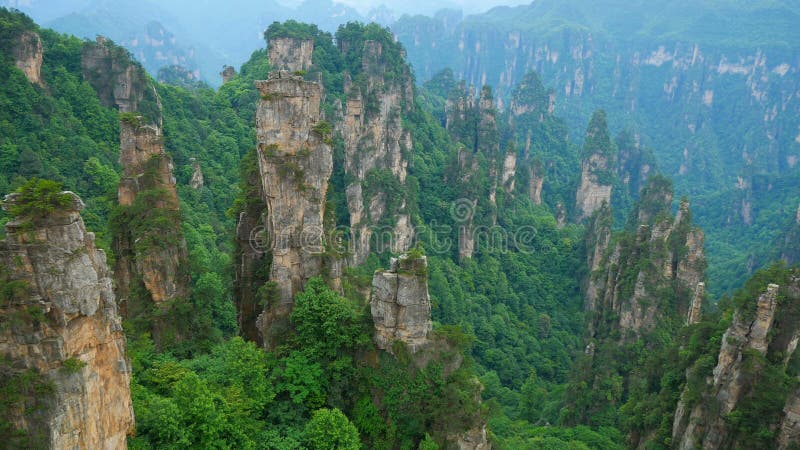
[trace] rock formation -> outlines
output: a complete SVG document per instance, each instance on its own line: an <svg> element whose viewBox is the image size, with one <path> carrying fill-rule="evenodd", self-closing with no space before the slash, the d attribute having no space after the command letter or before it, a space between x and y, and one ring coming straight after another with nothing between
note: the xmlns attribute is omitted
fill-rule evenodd
<svg viewBox="0 0 800 450"><path fill-rule="evenodd" d="M140 279L155 304L187 296L189 280L186 271L186 244L180 232L180 210L174 177L172 159L165 153L160 130L153 125L142 125L124 120L120 124L120 161L122 169L118 192L119 205L138 210L129 218L128 227L116 241L117 259L115 274L119 299L127 310L132 284ZM167 215L172 223L164 224L168 229L157 228L147 229L140 223L159 214ZM145 198L136 202L141 193ZM167 239L170 235L175 239Z"/></svg>
<svg viewBox="0 0 800 450"><path fill-rule="evenodd" d="M621 334L622 340L629 340L651 330L664 317L688 317L690 310L699 308L698 302L702 303L702 284L705 266L702 231L692 227L688 201L682 201L674 220L668 213L672 198L671 183L660 177L652 179L645 189L633 215L636 221L630 237L612 240L610 227L611 223L610 208L604 207L593 217L587 237L587 262L592 272L586 291L586 309L595 316L590 326L590 336L602 325L609 323L601 318L605 315L617 318L614 326ZM664 289L672 290L675 298L674 307L663 303Z"/></svg>
<svg viewBox="0 0 800 450"><path fill-rule="evenodd" d="M159 100L154 87L150 82L148 76L139 63L133 60L125 49L102 37L97 37L96 42L85 42L82 52L81 64L84 79L88 82L97 93L103 106L116 108L121 112L137 112L143 115L148 123L154 123L160 125L160 115Z"/></svg>
<svg viewBox="0 0 800 450"><path fill-rule="evenodd" d="M375 330L375 342L379 349L390 351L393 341L403 342L413 354L429 342L428 335L432 329L430 300L428 291L427 272L427 261L425 256L416 257L404 254L397 258L392 258L389 270L374 272L370 304Z"/></svg>
<svg viewBox="0 0 800 450"><path fill-rule="evenodd" d="M308 279L321 273L323 266L323 220L328 182L332 172L332 150L316 127L320 122L321 86L285 71L272 71L266 81L255 81L261 96L256 112L257 153L261 187L267 211L265 227L270 240L271 256L269 280L277 284L277 296L265 309L259 320L259 328L266 342L274 325L287 319L293 305L293 297L304 285Z"/></svg>
<svg viewBox="0 0 800 450"><path fill-rule="evenodd" d="M576 196L576 206L579 214L578 221L582 220L588 217L595 211L599 209L603 203L610 203L611 197L612 186L597 175L598 173L607 172L611 169L608 159L604 156L599 154L592 154L581 163L581 173L580 184Z"/></svg>
<svg viewBox="0 0 800 450"><path fill-rule="evenodd" d="M268 57L273 70L284 70L292 72L304 71L310 68L312 64L312 58L314 43L313 39L298 39L287 37L274 37L269 39L268 48Z"/></svg>
<svg viewBox="0 0 800 450"><path fill-rule="evenodd" d="M67 201L45 214L19 216L6 224L7 238L0 243L0 281L7 296L0 308L0 353L4 357L0 366L0 378L4 383L16 376L38 375L40 388L34 392L18 392L22 399L9 409L11 417L4 417L27 437L28 443L3 442L11 447L67 449L126 449L126 435L133 432L134 420L129 387L131 366L126 357L126 344L104 252L95 246L93 233L87 232L79 213L84 205L75 194L67 192L58 194ZM17 193L6 197L5 208L22 201Z"/></svg>
<svg viewBox="0 0 800 450"><path fill-rule="evenodd" d="M744 285L745 296L736 295L741 299L734 310L731 322L724 334L716 359L717 363L712 372L693 374L699 368L691 367L687 372L687 383L676 408L672 430L674 449L689 449L754 448L754 438L760 442L759 447L785 449L795 448L800 438L800 391L789 381L796 377L797 349L800 338L800 269L774 266L757 274ZM743 427L735 421L737 417L749 417L751 421L754 413L758 415L758 427ZM771 406L765 407L764 392L769 392ZM774 401L782 402L779 410Z"/></svg>
<svg viewBox="0 0 800 450"><path fill-rule="evenodd" d="M462 82L450 93L446 103L446 127L453 140L463 145L458 152L453 171L461 198L455 201L451 209L451 215L459 228L459 255L461 259L472 257L475 249L475 219L482 221L481 225L491 226L496 222L496 193L498 186L503 186L509 193L513 187L517 169L516 154L511 150L501 156L498 130L492 94L490 87L484 87L477 98L473 87L467 88ZM478 217L475 213L479 210L487 211L484 217Z"/></svg>
<svg viewBox="0 0 800 450"><path fill-rule="evenodd" d="M226 65L220 74L221 75L223 84L226 83L232 79L236 76L236 71L234 67L232 66L228 66Z"/></svg>
<svg viewBox="0 0 800 450"><path fill-rule="evenodd" d="M747 317L739 311L735 313L732 324L724 334L716 366L708 388L714 407L708 402L699 402L687 416L685 405L678 404L673 430L673 438L676 443L676 448L687 450L701 446L706 449L722 448L726 438L726 425L724 417L732 412L747 390L746 384L750 378L744 375L744 366L743 353L750 350L766 355L769 335L775 317L778 286L770 283L764 293L758 297L755 313Z"/></svg>
<svg viewBox="0 0 800 450"><path fill-rule="evenodd" d="M531 164L529 171L529 186L528 188L529 196L534 205L538 205L542 204L542 192L544 181L544 174L543 176L541 165Z"/></svg>
<svg viewBox="0 0 800 450"><path fill-rule="evenodd" d="M356 84L346 77L345 88L347 99L344 118L339 128L345 141L344 171L353 181L346 188L347 203L350 216L352 265L362 264L371 251L384 252L388 250L397 253L407 250L410 246L413 236L410 217L406 211L405 185L409 152L412 148L411 133L402 126L402 116L410 112L414 103L413 83L409 67L403 63L403 74L396 79L386 80L387 53L398 49L384 49L380 42L368 40L363 43L362 70L366 77L365 83ZM376 242L382 248L373 248L372 235L376 230L380 234ZM345 41L338 44L342 50L356 44ZM391 189L390 183L397 183L400 189Z"/></svg>
<svg viewBox="0 0 800 450"><path fill-rule="evenodd" d="M780 450L788 450L794 448L800 440L800 389L796 389L789 397L786 402L783 412L784 417L781 422L777 442L777 448Z"/></svg>
<svg viewBox="0 0 800 450"><path fill-rule="evenodd" d="M19 35L17 42L12 51L16 67L22 70L28 80L33 84L43 85L40 73L43 58L43 49L40 37L37 33L25 30Z"/></svg>
<svg viewBox="0 0 800 450"><path fill-rule="evenodd" d="M120 123L120 161L123 171L118 190L118 201L123 210L115 230L114 246L117 257L115 272L116 291L124 314L128 317L136 317L148 310L151 304L167 305L173 300L186 298L189 290L188 266L186 245L181 230L181 217L173 170L172 160L164 151L160 130L155 125L141 125L141 117L124 119ZM162 325L153 323L153 338L159 343ZM146 292L147 298L141 298L141 292ZM136 286L143 286L144 290L137 290Z"/></svg>
<svg viewBox="0 0 800 450"><path fill-rule="evenodd" d="M196 190L201 189L204 185L204 178L199 162L194 158L189 158L192 165L192 175L189 183L192 188Z"/></svg>
<svg viewBox="0 0 800 450"><path fill-rule="evenodd" d="M616 160L608 133L605 115L604 111L597 111L593 116L587 129L585 142L583 148L583 159L581 163L581 175L580 184L576 194L576 207L579 221L591 216L593 212L599 209L604 202L611 205L612 178L615 172Z"/></svg>

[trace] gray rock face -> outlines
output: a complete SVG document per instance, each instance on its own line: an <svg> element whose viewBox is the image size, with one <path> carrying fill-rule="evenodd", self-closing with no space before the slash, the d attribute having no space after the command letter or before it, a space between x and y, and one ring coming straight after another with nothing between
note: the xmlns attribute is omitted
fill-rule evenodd
<svg viewBox="0 0 800 450"><path fill-rule="evenodd" d="M151 95L146 90L150 88L145 71L138 63L134 63L122 48L113 46L108 40L102 37L97 37L96 42L84 44L81 62L84 79L90 83L99 96L102 104L107 107L116 107L121 112L133 112L139 110L138 106L146 94Z"/></svg>
<svg viewBox="0 0 800 450"><path fill-rule="evenodd" d="M266 223L272 258L269 279L277 283L278 298L275 304L267 307L259 320L259 329L266 334L274 321L287 318L293 306L293 297L304 285L308 279L321 273L323 262L323 220L327 188L333 165L331 148L314 128L320 121L321 86L285 71L273 71L267 81L255 81L262 96L256 112L257 152L262 193L267 207Z"/></svg>
<svg viewBox="0 0 800 450"><path fill-rule="evenodd" d="M428 343L428 334L432 329L430 301L427 282L427 261L425 256L413 260L406 254L397 259L392 259L390 270L376 272L373 277L370 305L375 329L375 341L379 349L390 351L393 341L402 341L413 354Z"/></svg>
<svg viewBox="0 0 800 450"><path fill-rule="evenodd" d="M604 203L611 204L611 194L612 186L604 181L598 178L595 172L602 171L606 171L610 169L609 161L603 155L595 154L582 162L581 167L581 178L580 185L576 194L576 206L579 213L578 221L582 220L590 216Z"/></svg>
<svg viewBox="0 0 800 450"><path fill-rule="evenodd" d="M651 224L643 223L638 227L634 241L611 243L611 210L604 205L590 223L590 231L587 235L587 263L592 272L587 286L585 307L587 311L596 312L597 317L602 316L601 312L613 310L618 319L617 323L623 340L634 339L653 328L663 316L688 317L693 309L697 315L702 304L703 291L700 287L704 278L703 232L689 224L689 205L684 201L674 219L664 218ZM676 311L667 307L660 302L660 289L672 289L678 302ZM651 190L649 199L642 199L649 202L664 194ZM624 274L635 269L636 277L632 280L625 278ZM648 257L646 266L641 265L641 255ZM596 324L590 323L590 337Z"/></svg>
<svg viewBox="0 0 800 450"><path fill-rule="evenodd" d="M410 225L410 217L405 210L406 206L405 198L391 202L391 211L387 205L384 185L375 186L374 176L386 172L396 179L402 187L405 183L408 163L407 155L413 146L410 132L402 127L402 114L408 112L413 108L414 100L412 79L408 67L404 65L405 75L387 83L385 75L386 64L381 43L369 40L364 42L362 67L367 77L366 86L355 86L346 76L345 87L348 98L345 106L344 119L338 126L345 140L344 171L355 180L347 187L347 203L350 214L350 223L353 243L351 264L356 265L362 264L372 250L402 252L408 249L413 238L413 231ZM379 236L378 241L387 248L371 249L372 236L377 224L388 222L387 227L376 231L387 236ZM365 98L377 98L377 108L371 109L365 107ZM362 188L372 178L372 188L368 192ZM365 205L369 205L369 215L364 214ZM341 43L344 47L350 43Z"/></svg>
<svg viewBox="0 0 800 450"><path fill-rule="evenodd" d="M104 252L95 247L93 234L86 231L79 212L84 205L75 194L67 193L73 196L72 206L52 212L45 217L14 219L6 225L7 239L0 243L0 266L7 281L20 282L25 287L0 307L0 353L11 361L13 370L35 369L54 385L54 391L46 401L47 410L28 416L23 408L15 413L13 425L33 435L43 435L46 442L42 444L54 449L126 449L126 434L133 432L134 422L129 387L130 379L125 340ZM17 201L14 195L6 197L6 203ZM43 313L39 318L32 315L33 310Z"/></svg>
<svg viewBox="0 0 800 450"><path fill-rule="evenodd" d="M135 236L125 233L115 237L115 247L118 258L115 268L115 277L117 293L125 313L128 309L129 296L134 280L141 279L153 302L158 304L187 295L189 290L189 277L183 269L187 263L186 245L180 230L180 213L172 160L165 152L160 128L152 125L141 125L120 121L120 161L123 171L118 190L119 205L131 207L142 192L158 189L160 193L158 200L151 205L153 209L172 216L175 241L167 244L145 248L137 247L136 242L146 237L147 231L141 236ZM136 309L142 305L133 305Z"/></svg>
<svg viewBox="0 0 800 450"><path fill-rule="evenodd" d="M268 48L268 57L273 69L291 71L289 72L304 71L311 67L314 44L313 39L297 39L285 37L278 37L269 39Z"/></svg>
<svg viewBox="0 0 800 450"><path fill-rule="evenodd" d="M682 397L677 409L673 426L673 441L680 450L690 450L699 447L706 449L724 448L727 435L726 415L733 411L750 381L744 374L743 352L753 350L765 356L769 342L768 338L775 316L777 302L778 286L771 283L758 299L755 313L749 318L737 311L729 328L724 334L717 364L713 371L713 377L708 388L710 401L699 402L689 412ZM791 412L793 404L791 400L787 406ZM790 424L786 424L789 431L794 427Z"/></svg>
<svg viewBox="0 0 800 450"><path fill-rule="evenodd" d="M22 70L28 80L33 84L43 85L41 78L40 71L43 59L43 49L40 37L37 33L29 31L23 31L20 35L16 44L12 50L16 67Z"/></svg>

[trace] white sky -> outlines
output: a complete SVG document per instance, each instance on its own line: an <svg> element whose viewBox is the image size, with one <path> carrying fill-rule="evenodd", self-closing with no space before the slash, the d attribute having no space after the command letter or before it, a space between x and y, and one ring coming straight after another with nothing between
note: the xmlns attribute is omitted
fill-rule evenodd
<svg viewBox="0 0 800 450"><path fill-rule="evenodd" d="M363 14L380 5L384 4L391 9L403 13L416 13L429 14L443 8L454 8L463 10L465 14L470 14L483 12L493 7L503 5L508 6L512 6L524 4L530 4L532 0L334 0L352 7L356 9ZM301 0L277 0L289 6L295 6L303 2Z"/></svg>

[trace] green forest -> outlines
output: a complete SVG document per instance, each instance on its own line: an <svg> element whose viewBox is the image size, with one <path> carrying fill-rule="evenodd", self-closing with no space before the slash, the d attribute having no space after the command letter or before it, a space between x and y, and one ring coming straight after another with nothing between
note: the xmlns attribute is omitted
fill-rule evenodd
<svg viewBox="0 0 800 450"><path fill-rule="evenodd" d="M106 106L81 67L82 52L96 44L40 27L23 14L2 7L0 21L0 194L17 193L19 200L0 214L0 225L65 207L62 190L76 192L86 204L81 217L114 268L119 235L134 236L137 251L185 239L188 293L163 309L129 310L123 324L132 369L130 386L136 425L127 445L133 449L229 448L244 449L455 449L454 435L485 426L492 449L675 449L673 423L679 402L686 411L717 399L710 380L731 323L754 317L758 298L773 283L779 286L774 323L764 351L742 350L746 383L736 407L724 416L725 448L774 448L788 397L799 389L800 352L786 352L800 317L799 270L780 263L771 243L782 242L791 222L774 226L779 213L798 204L797 175L754 175L752 195L764 212L777 204L774 215L761 214L747 230L733 227L708 232L704 247L713 255L698 273L713 287L701 297L702 316L692 324L685 319L692 296L674 275L660 277L665 267L677 275L690 251L687 235L698 226L709 229L726 220L715 206L740 193L725 189L699 189L688 199L694 215L680 208L670 179L659 174L653 145L641 145L615 112L593 111L584 136L572 136L560 109L551 107L555 91L533 70L508 92L513 108L500 108L491 86L472 87L446 69L427 81L415 80L404 49L389 30L375 24L348 23L332 33L295 21L274 24L265 31L265 48L254 51L235 76L216 90L202 84L156 82L123 48L108 42L118 59L140 70L159 107L142 117ZM253 291L259 309L276 300L268 263L260 263L253 287L237 285L236 269L245 250L236 235L240 218L263 209L255 118L261 96L254 83L271 73L267 42L280 37L313 41L312 67L292 74L322 85L321 121L314 130L333 151L333 169L325 200L325 227L344 229L352 225L347 196L354 176L346 171L342 111L356 91L363 101L365 120L381 115L379 96L410 86L397 126L408 131L407 174L402 183L387 169L373 169L363 178L364 199L380 193L388 210L407 211L416 233L411 258L426 258L425 278L430 295L433 351L415 353L398 341L388 352L375 346L369 292L374 272L388 268L396 252L375 249L361 265L343 268L340 287L333 287L328 272L311 278L295 296L287 328L276 346L265 348L243 330L242 291ZM125 175L120 160L120 126L141 120L162 124L164 150L171 160L179 202L175 211L153 208L167 196L157 189L142 191L132 205L119 205L118 188ZM619 310L586 307L587 286L608 272L615 275L619 301L656 307L658 324L630 341L621 329ZM13 447L22 433L10 418L25 401L19 385L35 390L40 374L21 379L4 360L0 368L0 440ZM607 170L591 172L597 184L611 186L611 197L588 220L576 221L575 193L581 183L582 165L594 155L609 159ZM31 83L14 62L14 47L22 32L37 32L43 48L40 84ZM453 206L470 200L469 228L478 232L470 258L459 252L460 227L467 226ZM377 89L365 60L365 42L379 42L382 83ZM20 293L0 270L0 312ZM761 246L751 266L762 267L745 284L747 256L738 250ZM513 155L516 171L510 180L500 180L506 155ZM530 194L536 177L544 177L540 201ZM653 245L661 223L672 235ZM596 250L604 229L609 235L605 253ZM164 324L171 334L154 335L153 323ZM592 254L602 254L598 269L591 266ZM198 166L204 182L192 185ZM135 286L129 297L148 296ZM651 294L633 300L638 289ZM380 225L393 225L388 215Z"/></svg>

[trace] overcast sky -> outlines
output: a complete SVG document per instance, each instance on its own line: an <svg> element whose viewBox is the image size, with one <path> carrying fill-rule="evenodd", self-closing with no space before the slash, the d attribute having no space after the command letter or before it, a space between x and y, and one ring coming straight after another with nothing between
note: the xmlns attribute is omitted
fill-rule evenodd
<svg viewBox="0 0 800 450"><path fill-rule="evenodd" d="M493 7L502 5L511 6L523 4L529 4L533 0L334 0L348 5L356 9L364 15L369 10L382 4L386 4L390 9L404 13L418 13L429 14L443 8L454 8L463 10L467 14L483 12ZM291 6L295 6L303 1L301 0L279 0L280 2Z"/></svg>

